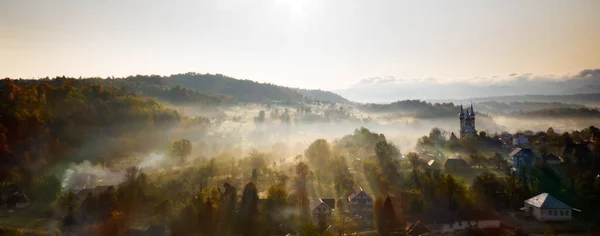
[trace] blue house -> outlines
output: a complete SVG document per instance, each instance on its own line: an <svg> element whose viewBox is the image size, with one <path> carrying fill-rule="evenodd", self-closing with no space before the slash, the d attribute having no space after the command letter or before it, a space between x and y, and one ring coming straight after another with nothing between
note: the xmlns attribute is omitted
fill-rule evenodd
<svg viewBox="0 0 600 236"><path fill-rule="evenodd" d="M512 160L513 166L518 169L519 168L525 166L531 166L534 158L534 155L531 149L527 148L515 148L509 155L509 156Z"/></svg>

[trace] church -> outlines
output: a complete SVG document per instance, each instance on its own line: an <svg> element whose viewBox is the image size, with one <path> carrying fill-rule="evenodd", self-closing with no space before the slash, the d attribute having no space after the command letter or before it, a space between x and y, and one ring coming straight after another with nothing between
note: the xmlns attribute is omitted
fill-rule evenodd
<svg viewBox="0 0 600 236"><path fill-rule="evenodd" d="M464 111L463 106L461 103L459 116L460 124L460 137L461 139L465 137L471 138L476 136L477 132L475 128L475 117L476 115L473 108L473 106L471 103L470 109L470 111L468 107L466 113Z"/></svg>

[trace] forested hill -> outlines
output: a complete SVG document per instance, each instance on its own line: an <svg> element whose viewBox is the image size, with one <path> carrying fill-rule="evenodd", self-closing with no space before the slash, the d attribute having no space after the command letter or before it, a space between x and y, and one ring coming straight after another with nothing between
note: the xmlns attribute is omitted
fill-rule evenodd
<svg viewBox="0 0 600 236"><path fill-rule="evenodd" d="M321 90L295 89L300 93L302 94L306 97L314 100L325 101L340 103L352 103L349 100L335 93L328 91Z"/></svg>
<svg viewBox="0 0 600 236"><path fill-rule="evenodd" d="M164 132L165 128L178 124L182 119L176 111L164 108L153 99L144 99L128 93L120 88L100 86L90 80L72 80L59 78L52 80L29 81L23 80L14 82L8 79L0 80L0 183L18 181L17 177L41 171L44 166L66 161L78 161L85 160L96 161L117 158L119 154L126 154L147 149L153 142L151 132Z"/></svg>
<svg viewBox="0 0 600 236"><path fill-rule="evenodd" d="M246 102L265 103L278 102L288 104L295 103L303 101L303 95L290 88L247 80L240 80L219 74L209 74L187 73L185 74L178 74L172 75L166 78L168 83L186 88L192 89L201 93L208 93L231 96L238 101Z"/></svg>
<svg viewBox="0 0 600 236"><path fill-rule="evenodd" d="M163 102L168 102L174 104L181 104L190 103L208 105L219 105L240 102L260 103L265 104L277 103L290 105L315 100L326 102L347 103L351 102L339 95L328 91L292 88L265 83L261 83L249 80L241 80L219 74L184 73L169 76L151 75L138 75L121 78L74 78L58 77L54 79L47 78L35 80L12 80L16 83L23 85L33 85L43 83L57 85L56 79L67 80L84 80L91 81L98 85L119 88L142 97L151 97Z"/></svg>
<svg viewBox="0 0 600 236"><path fill-rule="evenodd" d="M411 116L422 118L447 117L456 116L460 111L459 107L452 103L430 103L425 101L417 100L403 100L387 104L376 104L372 103L366 104L361 106L360 109L366 112L385 113L392 113Z"/></svg>
<svg viewBox="0 0 600 236"><path fill-rule="evenodd" d="M201 93L207 93L230 96L239 101L261 103L273 103L296 104L308 100L316 100L330 102L341 102L345 103L349 101L341 96L331 92L319 90L315 90L297 89L265 83L261 83L249 80L241 80L219 74L208 74L187 73L183 74L177 74L167 77L167 82L186 88L192 89Z"/></svg>

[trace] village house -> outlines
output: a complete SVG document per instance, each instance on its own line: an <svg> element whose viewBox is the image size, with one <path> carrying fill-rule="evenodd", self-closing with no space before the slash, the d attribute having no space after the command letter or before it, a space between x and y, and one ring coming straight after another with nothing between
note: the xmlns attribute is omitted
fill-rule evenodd
<svg viewBox="0 0 600 236"><path fill-rule="evenodd" d="M24 208L28 206L29 206L29 199L24 193L18 192L16 192L12 194L8 196L7 195L6 203L6 207L11 208Z"/></svg>
<svg viewBox="0 0 600 236"><path fill-rule="evenodd" d="M569 162L577 162L578 160L577 156L586 156L589 154L590 150L587 143L583 142L585 143L571 143L564 146L559 154L560 154L560 158L564 161Z"/></svg>
<svg viewBox="0 0 600 236"><path fill-rule="evenodd" d="M139 225L135 225L125 231L124 234L126 236L164 236L171 235L170 229L167 227L160 225L155 224L151 224L143 226Z"/></svg>
<svg viewBox="0 0 600 236"><path fill-rule="evenodd" d="M538 195L524 201L524 207L520 209L526 212L525 213L535 218L540 221L570 221L572 218L572 210L579 211L579 210L573 208L560 201L547 193L543 193Z"/></svg>
<svg viewBox="0 0 600 236"><path fill-rule="evenodd" d="M332 214L335 209L335 199L329 199L319 198L312 202L310 206L311 214L313 219L313 223L318 227L324 229L328 226L331 220Z"/></svg>
<svg viewBox="0 0 600 236"><path fill-rule="evenodd" d="M110 189L114 190L114 186L110 185L105 185L103 186L97 186L94 188L87 188L81 189L79 190L75 193L79 201L82 202L87 196L91 194L96 196L101 194Z"/></svg>
<svg viewBox="0 0 600 236"><path fill-rule="evenodd" d="M561 164L561 159L555 155L553 154L546 154L545 156L539 157L535 159L536 164L542 164L553 165L557 165Z"/></svg>
<svg viewBox="0 0 600 236"><path fill-rule="evenodd" d="M527 136L523 133L519 132L512 136L512 144L515 146L520 146L522 147L528 145L529 142Z"/></svg>
<svg viewBox="0 0 600 236"><path fill-rule="evenodd" d="M414 231L412 235L416 233L426 233L430 232L435 235L439 235L456 234L470 227L474 227L482 230L485 232L494 232L500 229L501 225L500 219L490 212L478 211L472 211L456 212L444 210L430 210L419 215L414 223L410 224L407 233ZM423 224L420 227L419 224Z"/></svg>
<svg viewBox="0 0 600 236"><path fill-rule="evenodd" d="M427 164L426 168L434 170L440 169L441 168L441 164L440 166L439 161L433 160L431 160L427 162Z"/></svg>
<svg viewBox="0 0 600 236"><path fill-rule="evenodd" d="M526 166L531 166L534 159L534 155L531 149L527 148L515 148L509 155L509 157L512 162L514 167L518 169L518 168Z"/></svg>
<svg viewBox="0 0 600 236"><path fill-rule="evenodd" d="M373 206L373 199L361 188L359 188L359 189L349 195L347 199L350 204L350 210L354 213L372 212Z"/></svg>
<svg viewBox="0 0 600 236"><path fill-rule="evenodd" d="M422 221L418 220L415 222L407 224L406 229L405 231L407 236L419 236L428 234L432 234L432 233Z"/></svg>
<svg viewBox="0 0 600 236"><path fill-rule="evenodd" d="M500 138L501 141L505 144L512 144L512 140L513 136L510 133L506 132L502 132L499 138Z"/></svg>

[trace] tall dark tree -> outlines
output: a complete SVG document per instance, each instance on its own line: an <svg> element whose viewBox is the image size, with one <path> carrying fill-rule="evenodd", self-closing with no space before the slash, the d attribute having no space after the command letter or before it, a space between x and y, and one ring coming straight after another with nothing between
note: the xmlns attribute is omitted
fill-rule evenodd
<svg viewBox="0 0 600 236"><path fill-rule="evenodd" d="M182 139L173 143L173 146L172 151L174 155L180 158L181 163L185 162L185 158L190 155L192 148L192 146L190 141L186 139Z"/></svg>
<svg viewBox="0 0 600 236"><path fill-rule="evenodd" d="M250 182L244 187L238 215L239 217L237 228L238 226L238 232L242 235L246 235L251 236L260 234L259 216L258 205L258 191L255 184L252 182Z"/></svg>

